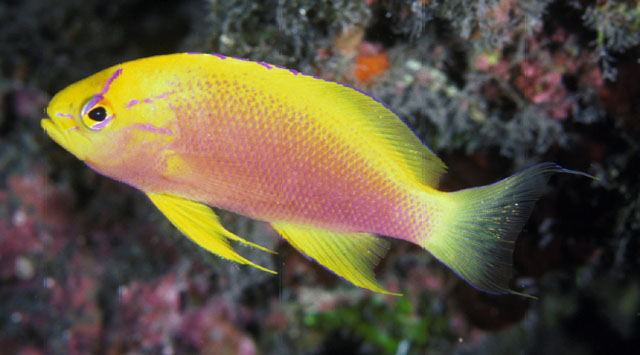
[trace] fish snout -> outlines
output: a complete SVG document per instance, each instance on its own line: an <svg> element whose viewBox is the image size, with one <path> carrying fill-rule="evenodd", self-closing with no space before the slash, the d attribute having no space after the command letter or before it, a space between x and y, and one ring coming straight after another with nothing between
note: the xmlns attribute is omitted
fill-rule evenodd
<svg viewBox="0 0 640 355"><path fill-rule="evenodd" d="M86 156L86 149L82 148L88 143L88 139L79 132L79 128L72 114L68 113L70 111L57 110L54 105L49 105L46 110L49 117L42 118L40 123L45 132L58 144L81 160L84 160Z"/></svg>

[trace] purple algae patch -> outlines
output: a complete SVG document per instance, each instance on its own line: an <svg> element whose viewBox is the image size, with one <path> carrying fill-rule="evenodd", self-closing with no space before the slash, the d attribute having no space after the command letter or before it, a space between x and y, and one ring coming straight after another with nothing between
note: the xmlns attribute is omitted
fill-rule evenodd
<svg viewBox="0 0 640 355"><path fill-rule="evenodd" d="M154 101L150 100L152 99L146 98L142 100L142 102L147 103L151 103Z"/></svg>
<svg viewBox="0 0 640 355"><path fill-rule="evenodd" d="M209 53L209 55L214 56L221 59L226 59L227 57L223 55L214 53Z"/></svg>

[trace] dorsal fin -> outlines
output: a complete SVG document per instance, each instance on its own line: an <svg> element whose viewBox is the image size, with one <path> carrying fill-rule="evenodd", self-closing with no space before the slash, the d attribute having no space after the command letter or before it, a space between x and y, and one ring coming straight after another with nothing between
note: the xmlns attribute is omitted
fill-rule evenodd
<svg viewBox="0 0 640 355"><path fill-rule="evenodd" d="M328 85L334 86L333 91L327 91L324 95L336 95L328 100L332 105L341 106L358 113L350 116L348 124L353 124L356 129L367 135L367 139L376 144L375 148L380 150L383 154L405 169L407 173L421 183L436 188L442 174L446 173L446 165L420 141L402 120L387 107L373 98L353 88L338 83L324 82Z"/></svg>
<svg viewBox="0 0 640 355"><path fill-rule="evenodd" d="M295 105L306 105L306 111L315 111L326 122L334 125L345 139L356 144L366 144L367 149L375 159L385 159L394 163L406 177L413 181L433 187L437 187L441 175L446 172L446 165L421 142L400 118L383 104L367 94L349 86L274 66L230 58L223 59L245 69L250 76L262 85L265 92L276 92L278 97L288 97Z"/></svg>

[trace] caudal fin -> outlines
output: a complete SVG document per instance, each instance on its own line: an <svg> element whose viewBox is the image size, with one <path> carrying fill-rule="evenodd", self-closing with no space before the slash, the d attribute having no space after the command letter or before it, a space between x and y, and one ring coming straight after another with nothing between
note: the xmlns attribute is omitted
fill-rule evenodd
<svg viewBox="0 0 640 355"><path fill-rule="evenodd" d="M555 173L570 173L588 176L588 174L565 169L553 163L542 163L496 183L490 185L449 193L442 205L442 213L432 225L430 234L419 243L446 265L476 288L491 293L517 293L509 288L509 282L512 276L512 259L516 239L531 212L536 201L543 192L549 177Z"/></svg>

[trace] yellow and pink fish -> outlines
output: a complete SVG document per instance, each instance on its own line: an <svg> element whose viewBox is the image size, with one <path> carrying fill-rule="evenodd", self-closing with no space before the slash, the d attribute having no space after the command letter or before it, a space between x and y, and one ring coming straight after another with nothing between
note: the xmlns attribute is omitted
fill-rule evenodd
<svg viewBox="0 0 640 355"><path fill-rule="evenodd" d="M440 177L447 168L383 103L350 87L269 64L212 54L185 53L145 58L113 66L65 88L52 99L40 124L53 140L99 173L132 186L144 192L157 207L183 234L205 249L224 258L271 272L237 254L228 241L240 242L265 251L270 251L227 231L209 206L214 206L266 222L298 250L354 285L376 292L390 293L377 283L373 270L389 247L383 236L404 240L423 247L476 288L493 293L517 293L510 288L514 242L551 174L559 172L579 173L545 162L492 185L448 193L437 190Z"/></svg>

